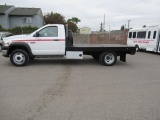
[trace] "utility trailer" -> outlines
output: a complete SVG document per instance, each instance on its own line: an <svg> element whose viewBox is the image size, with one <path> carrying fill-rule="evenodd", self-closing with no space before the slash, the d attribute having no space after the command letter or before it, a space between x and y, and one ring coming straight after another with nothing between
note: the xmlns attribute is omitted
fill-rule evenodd
<svg viewBox="0 0 160 120"><path fill-rule="evenodd" d="M131 46L116 44L73 44L73 39L72 32L68 30L68 28L63 25L57 24L51 24L49 25L43 26L43 27L28 35L21 35L9 37L4 40L2 49L2 53L4 57L10 57L10 60L13 65L18 66L23 66L27 64L30 60L30 59L34 59L36 57L58 57L66 57L66 59L83 59L83 55L91 55L94 59L99 60L102 64L107 66L111 66L115 64L117 60L117 56L120 56L120 60L124 62L126 62L126 54L129 54L134 55L136 51L136 47L135 46Z"/></svg>

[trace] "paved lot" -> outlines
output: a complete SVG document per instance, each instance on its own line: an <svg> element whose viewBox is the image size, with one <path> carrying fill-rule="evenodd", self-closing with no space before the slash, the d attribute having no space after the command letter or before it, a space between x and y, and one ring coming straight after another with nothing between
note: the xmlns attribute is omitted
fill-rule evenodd
<svg viewBox="0 0 160 120"><path fill-rule="evenodd" d="M120 62L119 59L115 66L107 67L102 66L90 57L85 56L86 59L82 60L46 59L37 59L33 61L26 67L14 67L9 60L0 55L0 120L160 120L160 55L151 53L139 52L135 56L127 55L127 63Z"/></svg>

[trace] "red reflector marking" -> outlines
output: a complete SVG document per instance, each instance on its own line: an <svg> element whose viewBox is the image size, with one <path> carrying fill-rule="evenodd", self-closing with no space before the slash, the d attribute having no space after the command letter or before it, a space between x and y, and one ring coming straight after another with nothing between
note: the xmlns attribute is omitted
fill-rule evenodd
<svg viewBox="0 0 160 120"><path fill-rule="evenodd" d="M13 42L42 42L51 41L49 42L56 41L65 41L65 39L42 39L40 40L13 40Z"/></svg>

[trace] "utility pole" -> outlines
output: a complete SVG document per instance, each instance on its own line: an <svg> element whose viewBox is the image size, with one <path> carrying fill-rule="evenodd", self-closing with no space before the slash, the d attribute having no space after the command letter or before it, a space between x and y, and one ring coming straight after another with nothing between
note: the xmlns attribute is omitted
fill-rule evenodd
<svg viewBox="0 0 160 120"><path fill-rule="evenodd" d="M103 31L105 31L105 13L104 15L104 20L103 27Z"/></svg>
<svg viewBox="0 0 160 120"><path fill-rule="evenodd" d="M110 42L110 24L109 27L109 36L108 45Z"/></svg>
<svg viewBox="0 0 160 120"><path fill-rule="evenodd" d="M130 23L131 20L128 20L128 29L129 31Z"/></svg>
<svg viewBox="0 0 160 120"><path fill-rule="evenodd" d="M110 24L109 26L109 41L110 39Z"/></svg>
<svg viewBox="0 0 160 120"><path fill-rule="evenodd" d="M100 27L100 32L103 32L103 24L101 22Z"/></svg>

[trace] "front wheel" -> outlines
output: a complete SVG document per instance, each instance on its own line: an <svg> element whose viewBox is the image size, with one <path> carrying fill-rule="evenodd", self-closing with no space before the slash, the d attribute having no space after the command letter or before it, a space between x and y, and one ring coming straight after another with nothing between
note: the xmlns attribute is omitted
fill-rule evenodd
<svg viewBox="0 0 160 120"><path fill-rule="evenodd" d="M29 61L29 55L28 54L25 50L19 49L15 50L10 54L10 60L13 65L18 66L25 66Z"/></svg>
<svg viewBox="0 0 160 120"><path fill-rule="evenodd" d="M105 52L101 54L99 60L100 58L100 62L104 65L107 66L111 66L115 64L117 60L117 56L115 52Z"/></svg>

